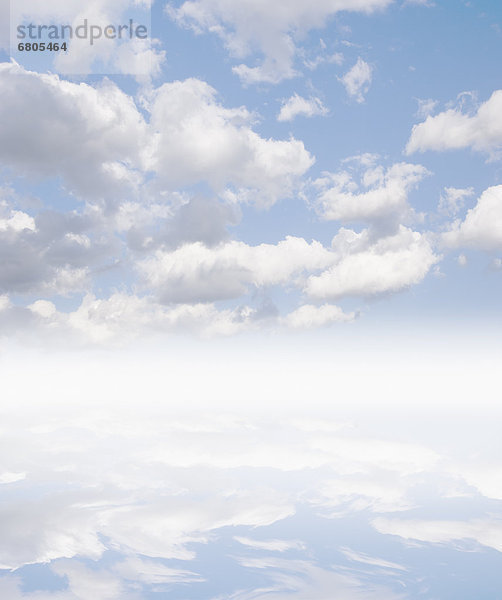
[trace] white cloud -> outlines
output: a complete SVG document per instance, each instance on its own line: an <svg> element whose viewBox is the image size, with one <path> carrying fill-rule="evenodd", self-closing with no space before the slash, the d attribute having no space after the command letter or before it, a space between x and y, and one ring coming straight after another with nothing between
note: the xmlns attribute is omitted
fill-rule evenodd
<svg viewBox="0 0 502 600"><path fill-rule="evenodd" d="M365 564L373 566L380 567L386 569L391 569L401 571L405 571L408 569L401 565L394 562L375 557L362 553L356 552L349 548L345 548L341 550L345 556L351 560Z"/></svg>
<svg viewBox="0 0 502 600"><path fill-rule="evenodd" d="M296 540L281 540L277 539L267 540L259 540L242 537L235 537L233 538L241 544L254 549L260 550L264 550L272 552L284 552L292 550L301 550L305 549L305 545L301 542Z"/></svg>
<svg viewBox="0 0 502 600"><path fill-rule="evenodd" d="M325 385L346 367L329 358L323 378L306 369L303 355L291 363L289 352L281 356L282 368L269 364L273 379L256 378L254 365L244 360L240 369L230 360L208 357L207 348L201 349L199 360L176 344L171 352L148 355L133 353L126 361L120 353L111 369L105 353L95 358L95 368L79 355L61 360L37 360L27 379L25 347L15 369L6 369L0 417L5 473L27 475L2 488L0 562L11 569L33 562L52 560L53 571L69 580L68 598L128 598L127 591L135 591L137 599L147 596L145 585L178 598L174 584L194 583L212 574L204 560L208 552L227 552L228 537L236 535L243 555L241 565L262 569L276 595L292 591L299 599L324 598L336 588L348 598L375 598L376 591L360 583L337 588L341 580L302 568L303 561L281 562L276 553L293 552L312 557L315 532L293 541L261 528L298 513L297 526L307 514L342 517L349 515L353 525L355 511L366 511L359 523L366 522L368 513L399 510L421 500L427 481L437 485L447 459L433 451L426 418L414 423L412 437L427 438L428 446L403 440L401 425L409 426L409 411L389 422L374 394L375 386L368 382L369 405L382 420L374 422L373 415L354 407L354 426L342 428L333 414L313 411L312 401L305 404L305 393L327 387L324 402L332 408L334 398L357 397L352 383L359 378L361 356L358 352L351 384L345 387L338 375L332 388ZM349 569L399 569L398 565L364 554L364 544L357 552L341 549L352 562ZM323 418L322 426L306 427L299 414L296 425L291 418L296 397L301 399L301 416ZM385 381L398 397L411 378L396 379L394 372ZM463 451L439 429L434 440L462 456ZM495 476L496 460L492 460L492 473L479 464L485 485ZM188 561L198 557L197 566L166 563L169 558ZM450 481L465 481L469 474L459 476L455 464ZM222 395L228 395L228 410L216 409ZM251 350L259 362L279 353L262 354L255 349ZM380 436L383 421L393 431L392 436ZM263 410L253 413L261 393L264 398ZM0 577L0 594L10 599L6 586ZM288 581L276 579L275 574L288 572ZM249 590L250 599L266 593ZM106 550L113 550L104 559L98 562Z"/></svg>
<svg viewBox="0 0 502 600"><path fill-rule="evenodd" d="M446 187L443 194L441 195L438 209L440 213L453 216L457 214L463 207L466 198L468 198L474 195L474 188L460 188Z"/></svg>
<svg viewBox="0 0 502 600"><path fill-rule="evenodd" d="M9 230L16 232L20 232L26 229L33 231L36 231L35 220L29 215L21 211L13 210L7 210L8 214L4 217L0 217L0 232L5 232ZM5 207L3 206L0 203L0 209Z"/></svg>
<svg viewBox="0 0 502 600"><path fill-rule="evenodd" d="M435 2L432 0L405 0L405 4L416 5L431 7L435 6Z"/></svg>
<svg viewBox="0 0 502 600"><path fill-rule="evenodd" d="M26 473L17 473L5 472L1 474L0 475L0 485L5 484L13 483L24 480L26 477Z"/></svg>
<svg viewBox="0 0 502 600"><path fill-rule="evenodd" d="M123 505L120 509L109 513L102 531L122 547L139 554L152 557L175 558L186 560L194 557L193 551L188 550L186 545L195 542L207 544L210 532L220 528L241 526L256 527L266 526L295 514L294 505L281 498L281 494L268 492L258 500L248 492L233 495L228 489L224 495L206 497L205 502L199 502L191 498L166 495L160 501L151 499L146 506L138 503L134 506Z"/></svg>
<svg viewBox="0 0 502 600"><path fill-rule="evenodd" d="M304 239L289 236L277 244L263 244L256 246L250 246L242 242L232 241L210 249L201 243L187 244L172 252L158 250L154 256L139 262L138 268L146 286L156 291L163 302L175 302L210 301L229 298L235 298L245 294L250 286L258 287L289 283L305 271L320 270L333 262L332 253L318 242L307 243Z"/></svg>
<svg viewBox="0 0 502 600"><path fill-rule="evenodd" d="M296 76L295 61L297 52L296 41L312 29L324 27L330 17L341 11L352 11L370 13L376 10L385 8L391 4L393 0L318 0L314 3L307 0L296 0L285 3L270 3L253 0L189 0L177 7L168 4L168 12L178 23L191 27L197 32L212 32L221 37L230 53L239 58L247 57L256 51L264 56L263 62L253 67L243 64L234 67L233 71L247 84L262 82L277 83L282 80Z"/></svg>
<svg viewBox="0 0 502 600"><path fill-rule="evenodd" d="M69 294L85 290L89 284L91 268L108 260L117 247L112 232L105 232L97 220L88 213L80 213L76 211L61 213L48 210L38 210L34 216L15 208L18 199L14 197L0 202L0 252L3 257L0 267L0 293L43 294Z"/></svg>
<svg viewBox="0 0 502 600"><path fill-rule="evenodd" d="M342 598L346 600L399 600L403 598L401 594L396 594L386 587L369 583L350 574L343 573L328 569L323 569L308 561L292 560L273 558L264 558L258 559L240 558L239 562L243 567L258 569L267 574L268 582L258 589L237 592L231 596L232 600L324 600L328 598ZM220 597L212 600L224 600Z"/></svg>
<svg viewBox="0 0 502 600"><path fill-rule="evenodd" d="M310 59L305 57L303 61L304 65L310 70L312 71L316 69L323 64L335 64L339 66L343 64L344 60L344 56L340 53L328 54L325 52L326 48L325 44L321 43L321 53Z"/></svg>
<svg viewBox="0 0 502 600"><path fill-rule="evenodd" d="M312 165L314 160L301 141L264 139L251 129L252 116L245 108L227 109L217 102L215 90L203 81L192 79L165 84L148 92L141 101L151 116L147 122L132 99L109 80L97 87L61 80L56 76L30 72L13 63L3 63L0 67L0 90L3 100L0 110L0 134L4 142L0 151L0 159L20 173L48 177L61 176L68 187L83 197L110 203L112 199L137 197L147 171L154 171L158 178L150 185L156 194L168 189L208 182L216 192L223 193L228 185L236 192L247 189L247 196L263 206L272 204L277 199L291 196L297 181ZM28 99L34 96L39 99L35 108Z"/></svg>
<svg viewBox="0 0 502 600"><path fill-rule="evenodd" d="M308 305L304 305L287 315L282 321L287 326L294 329L307 329L326 326L338 322L349 322L355 319L355 313L344 313L340 307L328 304L321 305L323 306Z"/></svg>
<svg viewBox="0 0 502 600"><path fill-rule="evenodd" d="M485 497L498 500L502 500L502 473L496 461L482 461L478 458L473 464L459 464L454 468L454 472L471 486L475 487L479 493Z"/></svg>
<svg viewBox="0 0 502 600"><path fill-rule="evenodd" d="M435 255L427 236L401 226L395 235L381 238L372 245L367 230L359 234L343 228L333 241L334 250L340 253L340 260L333 266L319 275L312 275L308 278L305 288L306 293L311 297L322 300L331 300L347 296L360 296L369 297L382 294L398 292L422 281L433 265L439 261L439 257Z"/></svg>
<svg viewBox="0 0 502 600"><path fill-rule="evenodd" d="M105 167L111 163L119 162L126 166L128 172L140 163L140 150L145 146L146 126L132 99L111 82L105 82L96 88L84 83L77 84L62 80L56 76L27 71L15 63L1 63L0 68L0 93L3 99L0 109L0 135L3 141L0 151L0 159L7 165L14 167L19 173L47 177L61 176L70 188L84 195L97 196L109 196L125 192L129 182L123 179ZM36 106L32 101L33 96L37 98Z"/></svg>
<svg viewBox="0 0 502 600"><path fill-rule="evenodd" d="M394 473L381 473L377 476L365 473L361 476L346 473L343 477L332 478L324 483L319 491L311 500L314 506L321 507L329 516L334 518L360 511L370 510L375 513L396 512L413 508L413 502L410 501L406 482L397 479Z"/></svg>
<svg viewBox="0 0 502 600"><path fill-rule="evenodd" d="M259 310L246 306L241 306L232 310L227 309L219 310L212 304L182 304L172 307L160 306L152 297L139 297L135 295L116 292L101 300L90 294L86 294L77 308L69 312L59 312L53 302L39 299L27 307L14 306L6 296L0 296L0 319L3 337L8 335L28 343L37 343L42 339L47 343L59 345L71 342L77 345L124 345L140 338L151 338L156 336L187 332L203 337L228 336L242 332L259 328L261 324Z"/></svg>
<svg viewBox="0 0 502 600"><path fill-rule="evenodd" d="M60 560L51 565L51 570L61 577L67 578L69 590L76 600L84 600L88 598L92 598L96 600L117 600L123 597L127 599L133 597L126 590L121 579L108 571L103 569L92 569L77 561L64 560Z"/></svg>
<svg viewBox="0 0 502 600"><path fill-rule="evenodd" d="M126 580L131 581L137 584L139 582L156 585L179 583L191 583L204 581L202 577L196 573L187 570L171 568L160 562L149 559L143 559L139 557L130 557L113 566L113 572L121 576Z"/></svg>
<svg viewBox="0 0 502 600"><path fill-rule="evenodd" d="M6 293L29 293L66 295L87 289L90 278L90 266L102 259L109 253L109 245L101 243L92 248L78 247L55 231L52 240L45 229L35 233L26 229L20 232L0 232L0 250L4 258L0 268L0 291Z"/></svg>
<svg viewBox="0 0 502 600"><path fill-rule="evenodd" d="M355 319L355 313L344 313L342 309L334 305L315 306L305 305L282 318L274 307L255 307L241 305L234 309L219 309L208 303L180 303L174 306L166 306L151 297L116 292L105 298L99 299L91 294L86 294L77 308L69 312L59 312L53 302L39 299L25 308L12 305L7 296L0 296L0 320L4 335L9 334L22 340L26 343L36 341L41 335L46 342L57 344L70 340L78 345L124 345L138 339L149 339L157 336L189 332L202 337L229 336L248 331L285 327L295 329L307 329L326 326L336 322L346 323ZM195 283L192 289L186 289L185 293L194 295L198 289ZM222 294L224 290L220 289L214 293Z"/></svg>
<svg viewBox="0 0 502 600"><path fill-rule="evenodd" d="M320 214L325 220L337 220L343 222L366 221L402 221L410 218L413 213L408 203L408 194L429 172L423 166L405 163L397 163L386 169L381 166L365 164L357 182L352 173L348 171L343 171L336 173L324 173L323 177L314 181L314 186L318 191L317 207Z"/></svg>
<svg viewBox="0 0 502 600"><path fill-rule="evenodd" d="M119 293L115 293L105 299L98 299L89 293L76 310L67 314L58 312L38 325L51 329L58 327L55 333L64 336L75 336L85 342L99 343L122 343L141 337L183 331L193 331L203 336L224 335L231 335L253 327L253 310L247 307L243 307L232 310L218 310L211 304L180 304L174 307L168 308L158 304L151 298Z"/></svg>
<svg viewBox="0 0 502 600"><path fill-rule="evenodd" d="M474 540L480 544L502 552L502 525L498 519L478 519L467 521L433 521L414 519L377 518L371 522L379 533L394 535L407 539L431 543L450 544L467 540Z"/></svg>
<svg viewBox="0 0 502 600"><path fill-rule="evenodd" d="M195 79L189 79L185 81L164 84L149 97L148 103L151 114L151 128L153 140L148 167L156 172L163 183L172 186L188 185L200 181L208 181L215 190L221 192L226 184L230 184L236 189L243 188L254 191L257 203L268 206L278 198L291 196L295 181L311 167L314 161L301 142L296 140L280 141L260 137L250 128L251 114L243 107L232 109L223 108L216 100L216 91L206 83Z"/></svg>
<svg viewBox="0 0 502 600"><path fill-rule="evenodd" d="M0 521L2 525L2 546L0 550L0 564L3 568L14 569L24 564L45 562L62 557L70 558L76 555L80 555L95 559L100 557L105 548L98 538L96 516L96 511L83 511L72 505L71 497L63 495L27 500L18 499L15 503L4 504L0 510Z"/></svg>
<svg viewBox="0 0 502 600"><path fill-rule="evenodd" d="M416 116L420 118L426 118L430 116L435 110L439 102L432 99L417 99L418 107L417 111Z"/></svg>
<svg viewBox="0 0 502 600"><path fill-rule="evenodd" d="M463 221L457 220L450 227L449 231L443 234L442 239L447 246L456 247L468 246L490 251L502 249L502 185L489 188L483 192L475 207L469 210Z"/></svg>
<svg viewBox="0 0 502 600"><path fill-rule="evenodd" d="M475 113L471 115L464 113L461 106L449 109L434 116L428 116L424 122L414 126L406 148L406 153L423 152L428 150L439 151L454 149L471 148L476 151L487 153L493 158L497 157L498 150L502 147L502 90L496 90L488 100L480 105Z"/></svg>
<svg viewBox="0 0 502 600"><path fill-rule="evenodd" d="M372 67L359 57L356 63L340 80L344 85L348 95L353 98L359 103L363 103L370 86L372 79Z"/></svg>
<svg viewBox="0 0 502 600"><path fill-rule="evenodd" d="M295 93L294 95L284 102L280 110L277 120L280 121L291 121L298 116L312 117L315 116L324 116L328 114L328 111L320 99L316 97L304 98Z"/></svg>
<svg viewBox="0 0 502 600"><path fill-rule="evenodd" d="M0 316L5 333L15 334L26 340L31 336L42 335L55 342L69 337L79 343L105 344L129 342L140 337L188 331L204 336L229 335L256 329L282 327L301 329L327 326L336 322L350 322L356 318L356 313L343 311L340 307L327 303L322 305L304 304L283 317L271 303L255 307L243 304L232 309L219 309L211 302L242 297L251 292L272 286L294 286L316 299L329 299L347 296L368 296L399 291L422 280L431 266L440 259L434 254L426 236L402 227L396 235L375 238L369 229L359 234L343 228L333 240L331 249L315 241L309 243L302 238L288 237L277 244L248 245L238 241L222 242L210 247L199 242L182 244L176 249L160 248L146 258L140 258L136 263L139 279L145 290L145 296L117 291L100 299L88 292L78 307L69 312L60 312L52 301L39 299L24 308L12 304L6 295L2 297ZM36 255L35 250L25 258L37 272L38 279L32 279L27 266L24 273L16 271L19 282L15 281L9 270L2 274L4 287L9 290L18 288L21 292L33 289L55 293L78 290L86 286L87 271L79 267L63 267L32 261ZM84 259L94 246L78 236L68 242L78 246L77 260ZM62 245L63 258L67 249Z"/></svg>

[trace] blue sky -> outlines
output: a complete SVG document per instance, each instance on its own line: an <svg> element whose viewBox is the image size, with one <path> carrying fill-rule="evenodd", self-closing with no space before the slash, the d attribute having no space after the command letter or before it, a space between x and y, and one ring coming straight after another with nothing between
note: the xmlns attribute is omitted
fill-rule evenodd
<svg viewBox="0 0 502 600"><path fill-rule="evenodd" d="M180 600L471 600L492 600L498 592L502 546L498 382L502 256L502 86L500 80L502 6L487 0L185 0L98 0L85 8L76 0L3 2L0 38L0 368L2 372L0 487L0 596L9 600L138 600L149 598ZM19 50L16 27L27 23L118 25L132 19L149 27L148 40L71 39L67 53Z"/></svg>
<svg viewBox="0 0 502 600"><path fill-rule="evenodd" d="M375 2L357 5L323 2L310 9L300 2L271 9L259 3L196 2L143 5L132 16L152 25L148 48L132 46L133 59L112 66L104 89L101 63L83 63L88 49L53 58L52 53L38 53L38 71L25 72L33 53L17 51L16 23L57 22L59 3L42 10L20 4L11 10L11 51L19 66L4 64L4 78L12 103L16 103L16 85L37 86L51 117L44 122L24 91L20 114L30 114L25 131L18 131L18 144L32 149L9 151L15 127L4 129L4 211L7 224L16 210L31 222L31 229L18 224L8 249L34 247L47 263L13 283L4 283L6 310L27 309L23 321L34 319L39 327L88 342L90 327L68 326L68 315L79 310L88 319L88 306L97 301L105 313L117 299L138 318L169 335L180 319L179 313L197 309L200 317L188 317L191 332L204 332L216 314L229 333L297 327L328 326L363 315L368 322L386 315L422 321L460 316L496 318L500 285L500 234L486 232L493 219L484 192L500 194L500 169L496 95L500 36L500 7L484 2ZM290 253L294 242L312 255L266 274L250 271L250 266ZM339 230L370 237L342 260ZM125 1L100 6L104 20L118 24L130 8ZM380 273L390 269L388 280L373 281L366 259L371 254ZM68 4L62 22L92 20L93 13L72 12ZM111 40L90 49L98 56L110 56ZM61 223L46 234L36 223ZM452 131L452 141L441 142L445 125ZM46 316L30 308L43 299ZM121 341L121 328L102 335ZM95 102L106 108L101 115L92 117ZM165 273L175 262L184 274ZM169 105L180 101L187 105L170 112ZM71 215L75 222L64 225L62 215ZM59 71L65 75L44 77L41 73ZM383 247L389 243L398 245L388 253ZM82 97L71 108L72 94ZM88 75L71 75L88 68ZM140 324L136 335L147 333Z"/></svg>

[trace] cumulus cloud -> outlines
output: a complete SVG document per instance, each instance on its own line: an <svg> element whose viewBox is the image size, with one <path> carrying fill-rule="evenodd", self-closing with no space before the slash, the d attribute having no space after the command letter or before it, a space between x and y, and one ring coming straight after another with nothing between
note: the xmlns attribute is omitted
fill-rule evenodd
<svg viewBox="0 0 502 600"><path fill-rule="evenodd" d="M322 327L338 322L351 322L357 315L330 303L320 305L304 304L284 316L270 303L257 306L245 302L234 308L219 308L212 303L221 300L237 299L272 286L295 287L317 301L352 296L366 297L400 291L421 281L439 257L435 255L426 236L401 226L397 234L377 238L367 229L359 233L342 228L329 249L316 241L309 243L302 238L288 237L277 244L248 245L238 241L223 241L211 247L200 242L184 243L173 250L164 244L152 254L134 263L146 295L123 292L113 292L100 298L88 292L78 307L69 312L60 312L50 300L40 299L25 307L14 305L5 294L0 305L0 318L5 333L18 334L25 338L37 332L58 341L68 337L84 343L124 343L140 337L189 331L206 336L229 335L265 327L285 327L295 329ZM4 288L15 289L16 280L20 291L39 290L55 293L79 289L77 277L80 261L88 261L94 245L82 234L64 235L61 247L55 241L45 252L44 262L35 263L38 278L29 279L29 271L16 272L17 280L9 279L8 263L4 275ZM66 265L72 246L76 245L72 270ZM40 266L50 267L47 257L55 261L52 271L43 271Z"/></svg>
<svg viewBox="0 0 502 600"><path fill-rule="evenodd" d="M413 212L408 202L408 195L429 172L421 165L402 163L397 163L386 169L379 165L375 165L370 157L362 157L361 171L356 178L353 172L346 170L335 173L325 172L322 177L314 181L314 186L318 194L316 202L318 211L323 219L345 222L367 221L372 222L387 222L394 225L412 217Z"/></svg>
<svg viewBox="0 0 502 600"><path fill-rule="evenodd" d="M405 150L408 155L417 152L450 150L468 148L488 154L491 158L496 158L502 145L502 90L496 90L487 101L481 104L473 114L463 113L462 106L451 108L434 116L428 116L425 121L414 126Z"/></svg>
<svg viewBox="0 0 502 600"><path fill-rule="evenodd" d="M78 345L122 346L139 339L150 339L162 335L189 333L205 338L234 335L242 332L281 328L310 329L327 326L337 322L346 323L355 320L355 313L345 313L340 307L332 305L304 305L282 318L274 305L265 303L257 306L242 304L232 309L222 309L209 302L180 303L170 306L161 305L154 297L115 292L104 298L99 298L89 293L84 296L81 302L75 309L68 312L59 311L54 303L48 300L38 300L25 307L14 305L6 295L0 296L0 324L3 335L33 343L40 339L45 343L62 344L66 341Z"/></svg>
<svg viewBox="0 0 502 600"><path fill-rule="evenodd" d="M502 249L502 185L487 188L480 197L475 207L469 210L464 220L457 220L450 227L448 231L443 234L442 239L447 246L456 247L467 246L489 251Z"/></svg>
<svg viewBox="0 0 502 600"><path fill-rule="evenodd" d="M314 161L301 142L293 139L282 141L262 138L250 128L251 116L246 108L227 109L217 102L215 90L205 82L194 79L163 84L147 99L151 115L150 127L153 140L147 167L156 172L163 183L175 187L202 181L209 182L215 190L221 192L226 185L231 184L234 189L244 188L253 191L259 204L269 205L279 198L290 196L296 179L305 173L312 165Z"/></svg>
<svg viewBox="0 0 502 600"><path fill-rule="evenodd" d="M391 4L393 0L319 0L314 3L304 0L297 0L293 2L273 4L251 0L188 0L176 8L170 3L167 8L168 12L178 23L192 28L197 32L212 32L221 37L230 53L239 58L245 58L256 52L264 56L262 63L252 67L242 63L232 69L245 84L266 82L275 84L286 78L294 77L298 73L295 69L295 60L297 52L296 41L312 29L324 27L330 17L341 11L351 11L368 13L385 8Z"/></svg>
<svg viewBox="0 0 502 600"><path fill-rule="evenodd" d="M308 98L304 98L295 93L293 96L283 103L277 118L278 121L291 121L298 116L312 117L315 116L324 116L328 113L327 109L319 98L315 97Z"/></svg>
<svg viewBox="0 0 502 600"><path fill-rule="evenodd" d="M0 110L0 160L20 173L42 177L62 177L66 184L82 195L107 196L125 192L132 182L132 170L139 165L140 151L145 142L146 126L132 99L111 82L105 82L98 87L61 80L57 76L27 71L15 63L1 63L0 68L0 90L3 100ZM113 169L114 165L122 165L122 170ZM36 106L32 101L33 96L37 98Z"/></svg>
<svg viewBox="0 0 502 600"><path fill-rule="evenodd" d="M116 219L122 231L126 231L127 245L137 253L150 253L161 247L174 249L186 243L202 242L209 247L215 246L221 242L228 240L230 236L228 228L240 222L240 213L238 205L222 202L214 198L209 198L199 195L174 199L168 203L149 204L131 203L122 205Z"/></svg>
<svg viewBox="0 0 502 600"><path fill-rule="evenodd" d="M44 211L33 217L23 212L4 207L4 219L0 218L0 251L3 257L0 267L0 293L17 293L60 294L64 295L85 290L88 286L91 269L105 262L109 259L116 247L111 237L106 235L96 236L92 233L93 220L86 215L73 213L62 214L51 211Z"/></svg>
<svg viewBox="0 0 502 600"><path fill-rule="evenodd" d="M112 83L106 81L95 87L63 80L54 75L31 72L14 63L2 63L0 67L0 86L4 100L0 109L0 160L16 175L30 178L60 180L72 209L60 212L43 208L41 201L22 209L14 193L2 189L0 201L0 244L4 260L0 269L0 293L19 294L61 295L89 291L96 273L111 268L126 271L132 258L127 252L148 253L160 247L174 249L183 244L200 242L214 247L228 238L227 227L239 221L237 202L255 202L261 206L268 206L277 200L292 195L301 177L314 161L301 142L292 139L285 141L262 138L252 130L252 116L245 108L227 109L217 102L215 90L201 81L192 79L152 89L141 99L146 118L134 100ZM194 185L208 183L221 199L185 194L179 187ZM14 324L25 315L31 323L34 311L14 308ZM34 95L37 99L36 106L26 104ZM75 197L82 203L75 208Z"/></svg>
<svg viewBox="0 0 502 600"><path fill-rule="evenodd" d="M358 234L351 230L342 229L333 241L334 250L340 253L340 261L319 275L312 275L308 278L305 288L306 293L311 297L321 300L332 300L347 296L360 296L369 297L403 290L422 281L433 265L440 261L426 235L415 232L401 225L397 234L382 238L371 244L368 229Z"/></svg>
<svg viewBox="0 0 502 600"><path fill-rule="evenodd" d="M30 72L13 63L2 63L0 67L0 91L4 100L0 109L1 160L16 169L19 173L47 177L62 177L69 188L86 198L129 198L138 194L148 172L153 171L158 176L153 188L158 191L207 182L218 192L224 192L225 186L231 186L234 191L247 190L259 204L269 205L279 198L291 196L296 180L312 166L314 159L306 150L302 142L292 139L283 141L261 138L251 127L252 116L245 108L227 109L217 102L215 90L203 81L192 79L165 84L142 98L150 116L147 123L133 99L109 81L97 87L61 80L56 76ZM35 109L29 99L34 96L39 98Z"/></svg>
<svg viewBox="0 0 502 600"><path fill-rule="evenodd" d="M73 312L59 312L52 303L45 301L38 301L25 309L20 309L13 306L6 306L0 314L7 321L18 315L21 322L17 324L21 335L27 336L31 332L37 331L57 341L67 338L83 343L103 344L128 342L138 338L180 332L192 332L203 336L232 335L256 327L255 317L257 310L247 306L241 306L232 310L219 310L214 305L197 303L183 304L168 308L159 304L151 297L116 292L105 298L100 299L91 294L86 294L81 303ZM22 321L26 321L30 328L22 327Z"/></svg>
<svg viewBox="0 0 502 600"><path fill-rule="evenodd" d="M359 57L355 65L340 79L344 86L348 95L353 98L359 103L363 103L370 86L372 79L372 74L373 70L371 66Z"/></svg>
<svg viewBox="0 0 502 600"><path fill-rule="evenodd" d="M140 274L148 288L156 290L162 302L174 302L209 301L238 297L246 293L250 286L262 287L288 283L303 272L322 269L333 261L331 252L315 241L310 244L303 239L290 236L277 244L263 244L256 246L250 246L242 242L232 241L210 249L200 243L187 244L172 252L160 250L153 256L139 262L138 267Z"/></svg>

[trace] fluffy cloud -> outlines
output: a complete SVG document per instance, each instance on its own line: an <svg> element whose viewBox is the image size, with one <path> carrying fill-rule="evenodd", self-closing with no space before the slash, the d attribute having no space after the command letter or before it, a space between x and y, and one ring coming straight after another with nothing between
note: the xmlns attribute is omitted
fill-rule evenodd
<svg viewBox="0 0 502 600"><path fill-rule="evenodd" d="M174 249L185 243L203 242L209 248L229 239L228 226L237 224L241 218L238 206L199 196L194 196L177 200L167 204L152 204L148 205L135 203L121 206L121 211L117 218L123 231L127 231L127 242L130 248L138 252L151 252L161 247Z"/></svg>
<svg viewBox="0 0 502 600"><path fill-rule="evenodd" d="M111 82L105 82L96 88L84 83L77 84L62 80L56 76L27 71L15 63L0 63L0 92L3 99L0 109L0 160L22 174L46 177L62 177L67 186L86 196L109 196L127 192L133 177L132 170L139 165L141 148L145 145L146 125L132 99ZM38 101L33 104L34 96Z"/></svg>
<svg viewBox="0 0 502 600"><path fill-rule="evenodd" d="M280 141L262 138L250 128L251 115L245 108L227 109L217 102L215 90L206 83L195 78L163 85L148 98L148 105L151 113L150 130L154 138L147 167L157 173L163 183L175 187L203 181L209 182L214 189L221 192L225 185L231 184L236 189L243 188L254 191L258 203L264 205L270 204L278 198L290 196L296 179L302 175L310 168L314 161L301 142L296 140Z"/></svg>
<svg viewBox="0 0 502 600"><path fill-rule="evenodd" d="M233 309L218 309L213 303L184 303L168 307L158 303L154 298L116 292L105 298L100 299L91 294L86 294L77 308L69 312L58 311L54 303L47 300L37 300L26 307L14 306L6 295L0 296L0 323L2 335L20 339L26 342L40 339L57 345L69 340L78 345L91 345L112 346L128 344L135 340L153 338L157 336L191 332L201 337L228 336L243 332L269 328L311 329L326 326L338 322L344 323L354 320L355 313L344 313L341 308L333 305L314 306L305 305L281 318L275 306L267 303L257 307L241 305Z"/></svg>
<svg viewBox="0 0 502 600"><path fill-rule="evenodd" d="M106 298L100 299L91 294L85 295L80 305L72 312L59 312L51 301L39 300L25 308L13 306L3 295L4 302L0 307L0 323L4 324L4 333L19 334L23 339L35 334L41 334L55 342L72 339L78 343L90 344L123 344L139 338L179 332L193 332L203 336L232 335L258 326L260 317L257 310L247 306L242 306L232 310L218 310L213 304L182 304L168 308L158 304L152 297L140 297L136 295L116 292Z"/></svg>
<svg viewBox="0 0 502 600"><path fill-rule="evenodd" d="M355 313L344 313L340 307L328 304L321 305L323 306L308 305L304 305L289 314L283 319L283 323L289 327L295 329L309 329L315 327L321 327L329 325L336 322L349 322L355 319Z"/></svg>
<svg viewBox="0 0 502 600"><path fill-rule="evenodd" d="M139 262L138 268L147 288L156 290L161 300L167 302L211 301L239 297L248 291L249 286L261 287L289 283L292 278L297 277L304 271L320 270L333 262L332 253L318 242L307 243L303 238L289 237L275 245L265 244L250 246L242 242L232 241L210 249L200 243L187 244L172 252L160 250L152 257Z"/></svg>
<svg viewBox="0 0 502 600"><path fill-rule="evenodd" d="M363 164L369 162L370 158L361 157L363 169L359 175L358 182L351 172L346 170L336 173L324 173L322 177L314 181L314 186L318 191L317 208L323 219L345 222L365 221L374 222L390 221L394 223L409 219L412 214L412 210L408 203L409 192L429 173L423 166L405 163L397 163L386 169L381 166Z"/></svg>
<svg viewBox="0 0 502 600"><path fill-rule="evenodd" d="M307 98L300 97L296 93L282 104L278 117L278 121L291 121L298 116L312 117L315 116L324 116L328 113L327 109L319 98L315 97Z"/></svg>
<svg viewBox="0 0 502 600"><path fill-rule="evenodd" d="M444 243L449 246L455 247L468 246L490 251L502 249L502 184L487 189L480 197L475 207L469 210L464 220L455 221L450 228L442 237Z"/></svg>
<svg viewBox="0 0 502 600"><path fill-rule="evenodd" d="M496 90L488 100L480 105L475 113L471 115L464 113L461 107L449 109L434 116L428 116L424 122L414 126L406 148L406 153L423 152L428 150L441 151L453 149L471 148L476 151L486 153L495 158L502 145L502 90Z"/></svg>
<svg viewBox="0 0 502 600"><path fill-rule="evenodd" d="M89 284L90 269L105 262L116 248L109 235L91 235L93 220L89 216L75 213L62 214L51 211L43 211L34 217L5 205L3 205L3 218L0 217L0 252L3 258L0 267L0 293L12 293L65 294L86 290Z"/></svg>
<svg viewBox="0 0 502 600"><path fill-rule="evenodd" d="M435 253L427 237L400 225L399 231L394 235L378 239L375 243L371 243L370 233L367 229L359 234L350 230L342 229L333 240L334 250L340 254L340 259L331 267L319 275L312 275L308 278L305 288L306 293L311 297L322 300L335 299L345 296L362 296L369 297L382 294L398 292L423 280L432 266L438 262L439 258Z"/></svg>
<svg viewBox="0 0 502 600"><path fill-rule="evenodd" d="M341 11L353 11L369 13L376 10L386 8L393 0L319 0L313 3L308 0L296 0L286 3L277 3L271 4L264 1L246 0L186 0L179 8L168 4L168 12L178 23L191 27L197 32L207 31L215 33L221 37L230 53L239 58L244 58L257 51L264 56L263 62L254 68L244 64L233 67L233 71L247 84L262 82L277 83L283 79L294 77L297 73L294 66L297 49L295 39L300 38L313 28L322 28L330 17Z"/></svg>
<svg viewBox="0 0 502 600"><path fill-rule="evenodd" d="M151 255L136 262L139 278L147 293L143 296L116 291L100 299L88 292L78 307L71 312L60 312L49 300L38 300L26 307L14 306L5 295L0 304L0 317L4 333L26 335L38 332L57 340L67 337L86 343L124 343L143 336L190 331L206 336L234 334L267 326L306 329L355 320L355 312L346 313L338 306L327 303L322 305L305 304L282 317L271 302L255 307L244 304L232 309L219 309L211 302L243 297L250 292L277 285L295 287L318 300L355 296L363 297L395 292L420 282L439 257L434 254L426 236L402 227L396 235L375 238L369 229L359 234L343 228L328 248L315 241L309 243L302 238L288 237L277 244L248 245L238 241L222 242L210 247L199 242L185 243L172 250L163 245ZM84 285L76 278L82 269L79 264L89 261L98 248L84 233L63 234L61 240L53 238L46 248L40 246L40 257L32 250L22 270L13 270L7 262L3 275L4 289L25 292L36 290L57 293L80 290ZM31 278L28 266L31 260L36 268ZM102 261L108 255L104 251L95 258ZM31 230L23 230L22 235L32 235Z"/></svg>
<svg viewBox="0 0 502 600"><path fill-rule="evenodd" d="M372 67L359 57L356 63L341 79L341 81L345 87L347 94L359 103L363 103L365 99L365 96L369 89L372 79Z"/></svg>
<svg viewBox="0 0 502 600"><path fill-rule="evenodd" d="M139 188L150 170L158 175L151 188L157 194L165 190L207 182L218 192L223 193L226 185L238 193L243 189L261 205L269 205L279 198L291 196L298 178L312 166L314 159L305 149L302 142L292 139L285 141L261 138L251 127L252 116L245 108L227 109L216 101L216 91L203 81L192 79L162 85L143 98L143 103L150 113L149 123L145 120L133 99L109 81L97 87L61 80L56 76L30 72L13 63L2 63L0 67L0 90L3 100L0 110L0 160L20 173L48 177L60 176L68 187L85 198L128 198L139 195ZM38 100L35 109L30 99L35 96Z"/></svg>

